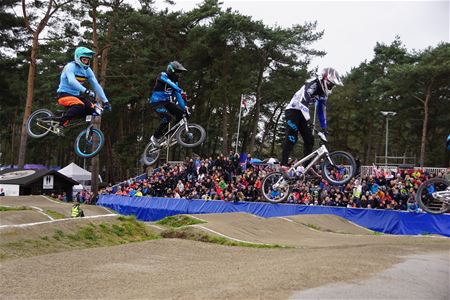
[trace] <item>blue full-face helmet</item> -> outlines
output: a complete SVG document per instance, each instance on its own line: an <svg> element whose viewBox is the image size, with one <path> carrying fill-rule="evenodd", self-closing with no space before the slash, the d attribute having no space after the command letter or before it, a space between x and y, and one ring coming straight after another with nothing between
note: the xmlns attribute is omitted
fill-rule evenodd
<svg viewBox="0 0 450 300"><path fill-rule="evenodd" d="M86 57L90 59L90 61L95 53L95 52L85 47L77 47L74 54L74 59L77 64L82 67L86 69L89 67L89 64L84 64L81 60L82 57Z"/></svg>

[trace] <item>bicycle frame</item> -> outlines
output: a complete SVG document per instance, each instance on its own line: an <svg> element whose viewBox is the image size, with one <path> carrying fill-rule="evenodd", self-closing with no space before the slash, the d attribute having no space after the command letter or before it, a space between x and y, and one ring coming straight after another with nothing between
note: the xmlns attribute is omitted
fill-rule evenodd
<svg viewBox="0 0 450 300"><path fill-rule="evenodd" d="M304 172L305 173L307 173L312 167L316 162L324 156L327 156L331 164L333 164L333 162L329 159L328 154L329 152L325 145L321 145L321 147L320 147L310 154L303 158L292 166L289 170L289 173L294 172L296 172L296 169L306 161L312 159L310 163L305 167Z"/></svg>
<svg viewBox="0 0 450 300"><path fill-rule="evenodd" d="M432 197L435 199L437 199L443 202L443 203L450 204L450 187L443 191L434 192L432 193Z"/></svg>
<svg viewBox="0 0 450 300"><path fill-rule="evenodd" d="M74 127L82 125L87 122L90 124L87 128L86 135L86 139L87 139L90 133L92 128L94 125L92 124L93 120L96 117L101 115L103 111L102 107L96 104L95 103L95 108L93 113L84 117L84 119L78 120L74 122L69 122L69 124L65 127L68 128ZM43 128L55 134L56 135L60 135L58 134L60 133L53 129L59 124L59 120L42 120L40 121L48 125L48 127L42 125L38 123L36 123L38 126ZM61 116L62 117L64 113L64 111L63 110Z"/></svg>
<svg viewBox="0 0 450 300"><path fill-rule="evenodd" d="M169 130L164 134L164 137L166 137L166 140L162 143L161 144L162 147L167 147L171 145L171 141L174 140L175 135L178 130L183 126L185 126L186 130L188 130L188 123L186 117L183 117L182 119Z"/></svg>

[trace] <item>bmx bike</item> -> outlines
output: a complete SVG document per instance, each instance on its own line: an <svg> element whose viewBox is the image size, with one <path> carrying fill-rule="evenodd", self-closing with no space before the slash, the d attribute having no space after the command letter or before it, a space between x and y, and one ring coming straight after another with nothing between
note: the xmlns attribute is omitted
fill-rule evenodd
<svg viewBox="0 0 450 300"><path fill-rule="evenodd" d="M442 178L432 178L422 183L419 187L416 194L415 199L417 204L426 212L433 214L441 214L445 213L450 212L450 182Z"/></svg>
<svg viewBox="0 0 450 300"><path fill-rule="evenodd" d="M313 129L320 138L320 147L316 150L296 163L287 171L277 171L267 174L263 179L261 187L261 191L264 198L268 201L274 203L278 203L286 200L294 187L299 183L311 177L321 178L313 168L317 162L321 161L321 176L332 185L342 185L347 183L354 177L356 170L356 163L353 157L349 153L342 151L329 152L325 145L327 142L327 137L321 132L316 129ZM310 162L299 175L298 168L308 161Z"/></svg>
<svg viewBox="0 0 450 300"><path fill-rule="evenodd" d="M87 123L87 127L79 133L74 142L74 148L76 155L82 158L91 158L98 154L102 148L105 142L104 135L100 129L94 128L93 122L94 118L101 115L103 111L101 104L95 102L93 114L86 115L85 119L77 120L68 124L66 128L75 127ZM41 138L47 136L50 132L58 136L64 136L64 135L59 124L65 110L56 110L61 115L56 117L53 112L47 109L38 109L31 114L26 123L26 127L28 135L33 138Z"/></svg>
<svg viewBox="0 0 450 300"><path fill-rule="evenodd" d="M206 133L205 129L201 126L197 124L192 123L188 123L186 115L183 118L169 130L160 138L160 145L158 146L154 145L151 141L147 144L144 150L142 157L144 164L148 165L152 165L158 160L161 150L166 149L178 143L182 146L187 148L191 148L196 147L203 143L206 137Z"/></svg>

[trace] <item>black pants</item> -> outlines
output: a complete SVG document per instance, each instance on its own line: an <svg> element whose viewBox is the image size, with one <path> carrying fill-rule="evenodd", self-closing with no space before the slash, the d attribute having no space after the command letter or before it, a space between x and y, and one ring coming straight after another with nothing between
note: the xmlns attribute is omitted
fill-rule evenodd
<svg viewBox="0 0 450 300"><path fill-rule="evenodd" d="M300 110L293 109L289 109L285 111L286 127L286 138L283 144L282 149L282 153L281 164L286 166L288 162L289 156L292 150L298 139L298 131L303 138L304 144L304 157L312 153L313 148L314 144L314 138L312 133L312 129L308 125L308 123L304 117Z"/></svg>
<svg viewBox="0 0 450 300"><path fill-rule="evenodd" d="M84 104L76 104L68 106L68 108L62 117L60 123L64 125L66 125L66 121L68 121L77 117L85 117L85 116L93 113L94 111L93 104L91 100L87 95L83 95L75 96L70 94L64 93L59 93L58 95L58 99L64 97L68 96L72 96L77 98L81 100Z"/></svg>
<svg viewBox="0 0 450 300"><path fill-rule="evenodd" d="M151 104L151 108L158 114L162 121L161 123L154 133L155 138L159 139L163 136L167 129L168 125L172 119L172 114L176 119L177 124L183 117L184 111L176 104L169 101L165 101L167 102L162 102Z"/></svg>

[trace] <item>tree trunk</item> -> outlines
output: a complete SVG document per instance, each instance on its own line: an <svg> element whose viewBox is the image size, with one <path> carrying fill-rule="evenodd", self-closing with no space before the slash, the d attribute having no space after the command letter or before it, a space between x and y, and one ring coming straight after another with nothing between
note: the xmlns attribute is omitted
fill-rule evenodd
<svg viewBox="0 0 450 300"><path fill-rule="evenodd" d="M106 73L108 65L108 58L110 45L109 47L109 43L103 50L101 54L100 84L104 89L106 85ZM96 197L98 191L98 177L100 165L99 160L99 156L97 156L92 159L91 172L92 172L91 185L91 189ZM99 48L98 44L97 31L97 19L96 10L97 6L93 6L93 39L94 47L97 52ZM108 44L111 40L112 34L112 20L109 21L107 29L106 40ZM97 54L94 58L94 73L97 77L98 71L98 58ZM99 116L94 120L95 128L101 128L101 116Z"/></svg>
<svg viewBox="0 0 450 300"><path fill-rule="evenodd" d="M17 107L15 111L15 116L12 123L12 128L11 147L11 152L10 161L10 165L14 165L15 160L14 155L16 151L16 128L17 128L15 120L17 120L19 108Z"/></svg>
<svg viewBox="0 0 450 300"><path fill-rule="evenodd" d="M228 97L226 94L224 97L223 112L222 127L223 147L223 153L228 153L228 147L229 141L228 137L229 133L229 119L228 108L229 104Z"/></svg>
<svg viewBox="0 0 450 300"><path fill-rule="evenodd" d="M27 81L27 94L24 114L22 124L20 144L18 160L18 167L22 169L25 163L27 140L28 136L26 128L26 123L31 113L33 97L36 66L36 60L37 52L39 45L38 38L39 40L39 32L35 31L33 34L32 48L31 51L30 63Z"/></svg>
<svg viewBox="0 0 450 300"><path fill-rule="evenodd" d="M22 126L18 162L19 169L23 167L25 163L27 142L26 121L31 113L34 89L34 83L36 68L36 62L37 52L39 45L39 36L42 31L48 24L49 20L56 11L70 1L58 4L57 6L54 0L49 0L45 14L35 29L32 28L27 12L25 0L22 0L22 9L25 26L32 35L32 44L29 69L27 83L27 95ZM53 8L54 3L56 6Z"/></svg>
<svg viewBox="0 0 450 300"><path fill-rule="evenodd" d="M229 94L225 93L223 98L223 116L222 120L223 124L222 124L223 146L223 153L228 153L229 147L228 149L229 139L228 140L229 132L229 102L228 95ZM223 79L226 79L228 76L228 54L227 49L224 56L224 58ZM225 91L227 90L225 86Z"/></svg>
<svg viewBox="0 0 450 300"><path fill-rule="evenodd" d="M278 105L274 110L270 117L269 121L266 123L261 141L261 144L259 148L259 152L262 153L264 149L265 141L269 132L272 128L276 126L276 124L274 124L274 120L273 120L277 114L278 109L282 107L282 105Z"/></svg>
<svg viewBox="0 0 450 300"><path fill-rule="evenodd" d="M385 152L381 150L384 149L381 147L385 147L385 135L386 125L386 121L384 118L382 125L381 132L380 130L381 136L377 144L375 152L375 156L374 158L376 162L376 156L382 156L382 152L383 153ZM381 164L379 161L378 163L381 165Z"/></svg>
<svg viewBox="0 0 450 300"><path fill-rule="evenodd" d="M97 31L97 4L95 0L90 3L92 9L91 14L92 12L92 23L93 37L92 35L93 41L93 47L96 54L93 58L93 70L94 74L98 79L98 54L97 52L99 48L98 44ZM91 159L91 190L96 198L98 192L98 186L99 164L99 156L97 155ZM101 125L101 115L93 119L94 128L100 129ZM99 141L94 141L95 146Z"/></svg>
<svg viewBox="0 0 450 300"><path fill-rule="evenodd" d="M426 154L426 139L428 128L427 130L428 125L429 109L429 101L431 97L431 83L427 88L427 90L425 100L423 103L424 107L424 111L423 126L421 141L420 160L420 167L424 167L425 158Z"/></svg>
<svg viewBox="0 0 450 300"><path fill-rule="evenodd" d="M274 133L272 141L270 156L273 157L274 155L275 144L276 140L278 127L279 123L279 121L283 113L283 109L282 109L279 114L276 120L276 122L274 128Z"/></svg>
<svg viewBox="0 0 450 300"><path fill-rule="evenodd" d="M371 161L370 156L371 156L372 144L372 130L373 124L370 120L368 123L366 138L366 152L364 157L364 161L366 164L370 162Z"/></svg>
<svg viewBox="0 0 450 300"><path fill-rule="evenodd" d="M255 144L256 136L258 132L258 126L261 107L261 90L263 79L263 77L265 66L267 62L267 53L264 49L263 51L260 64L260 65L258 77L258 80L256 88L256 96L255 111L253 121L253 128L251 132L249 151L250 154L253 154Z"/></svg>

